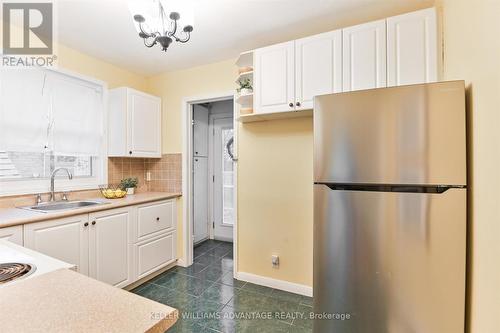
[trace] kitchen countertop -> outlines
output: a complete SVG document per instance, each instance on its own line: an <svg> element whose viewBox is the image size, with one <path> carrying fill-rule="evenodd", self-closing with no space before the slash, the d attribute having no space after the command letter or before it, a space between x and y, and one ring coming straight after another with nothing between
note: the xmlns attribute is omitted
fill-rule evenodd
<svg viewBox="0 0 500 333"><path fill-rule="evenodd" d="M122 199L106 199L103 197L95 198L87 198L83 200L93 200L107 203L105 204L92 206L81 208L62 211L45 213L16 208L6 208L0 209L0 228L42 221L89 213L99 211L112 209L127 206L134 205L161 200L180 197L181 193L153 192L146 192L133 195L128 195Z"/></svg>
<svg viewBox="0 0 500 333"><path fill-rule="evenodd" d="M0 289L0 320L2 332L121 332L164 332L176 322L179 312L173 308L108 285L67 269L60 269L34 278L23 280Z"/></svg>

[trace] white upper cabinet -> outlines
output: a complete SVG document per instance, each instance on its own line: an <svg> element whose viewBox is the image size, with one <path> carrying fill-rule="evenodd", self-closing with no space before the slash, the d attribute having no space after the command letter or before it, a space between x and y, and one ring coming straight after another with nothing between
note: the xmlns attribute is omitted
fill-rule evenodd
<svg viewBox="0 0 500 333"><path fill-rule="evenodd" d="M300 39L295 41L295 92L296 96L295 101L297 110L304 109L312 109L314 96L331 93L342 92L342 30L334 31Z"/></svg>
<svg viewBox="0 0 500 333"><path fill-rule="evenodd" d="M278 44L256 50L254 56L254 112L259 113L287 111L294 110L295 104L295 76L294 53L295 55L294 41Z"/></svg>
<svg viewBox="0 0 500 333"><path fill-rule="evenodd" d="M316 35L254 50L254 113L268 113L305 110L312 109L314 96L325 94L419 83L438 81L438 37L436 12L435 7L423 10Z"/></svg>
<svg viewBox="0 0 500 333"><path fill-rule="evenodd" d="M146 157L157 158L161 157L161 99L157 97L132 89L124 87L110 90L109 97L109 108L108 155L120 157Z"/></svg>
<svg viewBox="0 0 500 333"><path fill-rule="evenodd" d="M387 74L388 86L393 86L411 84L433 82L438 80L438 66L437 62L438 56L437 27L436 12L435 7L423 10L409 13L393 17L387 18Z"/></svg>
<svg viewBox="0 0 500 333"><path fill-rule="evenodd" d="M343 29L343 91L350 91L374 88L386 87L386 20L380 20L372 22Z"/></svg>

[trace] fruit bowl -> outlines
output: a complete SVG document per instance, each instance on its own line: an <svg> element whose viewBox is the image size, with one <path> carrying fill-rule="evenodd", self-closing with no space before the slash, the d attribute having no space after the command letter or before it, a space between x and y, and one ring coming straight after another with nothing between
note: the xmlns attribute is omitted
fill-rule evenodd
<svg viewBox="0 0 500 333"><path fill-rule="evenodd" d="M127 193L126 191L122 189L117 185L100 185L99 188L100 191L103 196L108 199L117 199L125 197Z"/></svg>

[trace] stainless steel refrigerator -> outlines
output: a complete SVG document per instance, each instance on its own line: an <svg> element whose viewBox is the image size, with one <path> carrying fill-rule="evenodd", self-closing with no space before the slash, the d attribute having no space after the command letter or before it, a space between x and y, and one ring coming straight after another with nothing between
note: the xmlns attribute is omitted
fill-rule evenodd
<svg viewBox="0 0 500 333"><path fill-rule="evenodd" d="M452 333L464 331L465 306L467 199L466 154L466 123L464 81L453 81L341 93L316 97L314 103L314 310L317 318L314 322L314 333L418 333Z"/></svg>

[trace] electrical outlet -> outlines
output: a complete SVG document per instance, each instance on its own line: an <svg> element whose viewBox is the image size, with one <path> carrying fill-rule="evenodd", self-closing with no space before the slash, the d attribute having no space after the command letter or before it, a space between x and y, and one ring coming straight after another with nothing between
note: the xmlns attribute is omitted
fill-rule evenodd
<svg viewBox="0 0 500 333"><path fill-rule="evenodd" d="M279 256L277 255L272 255L271 260L272 258L272 264L273 268L278 268L279 266Z"/></svg>

